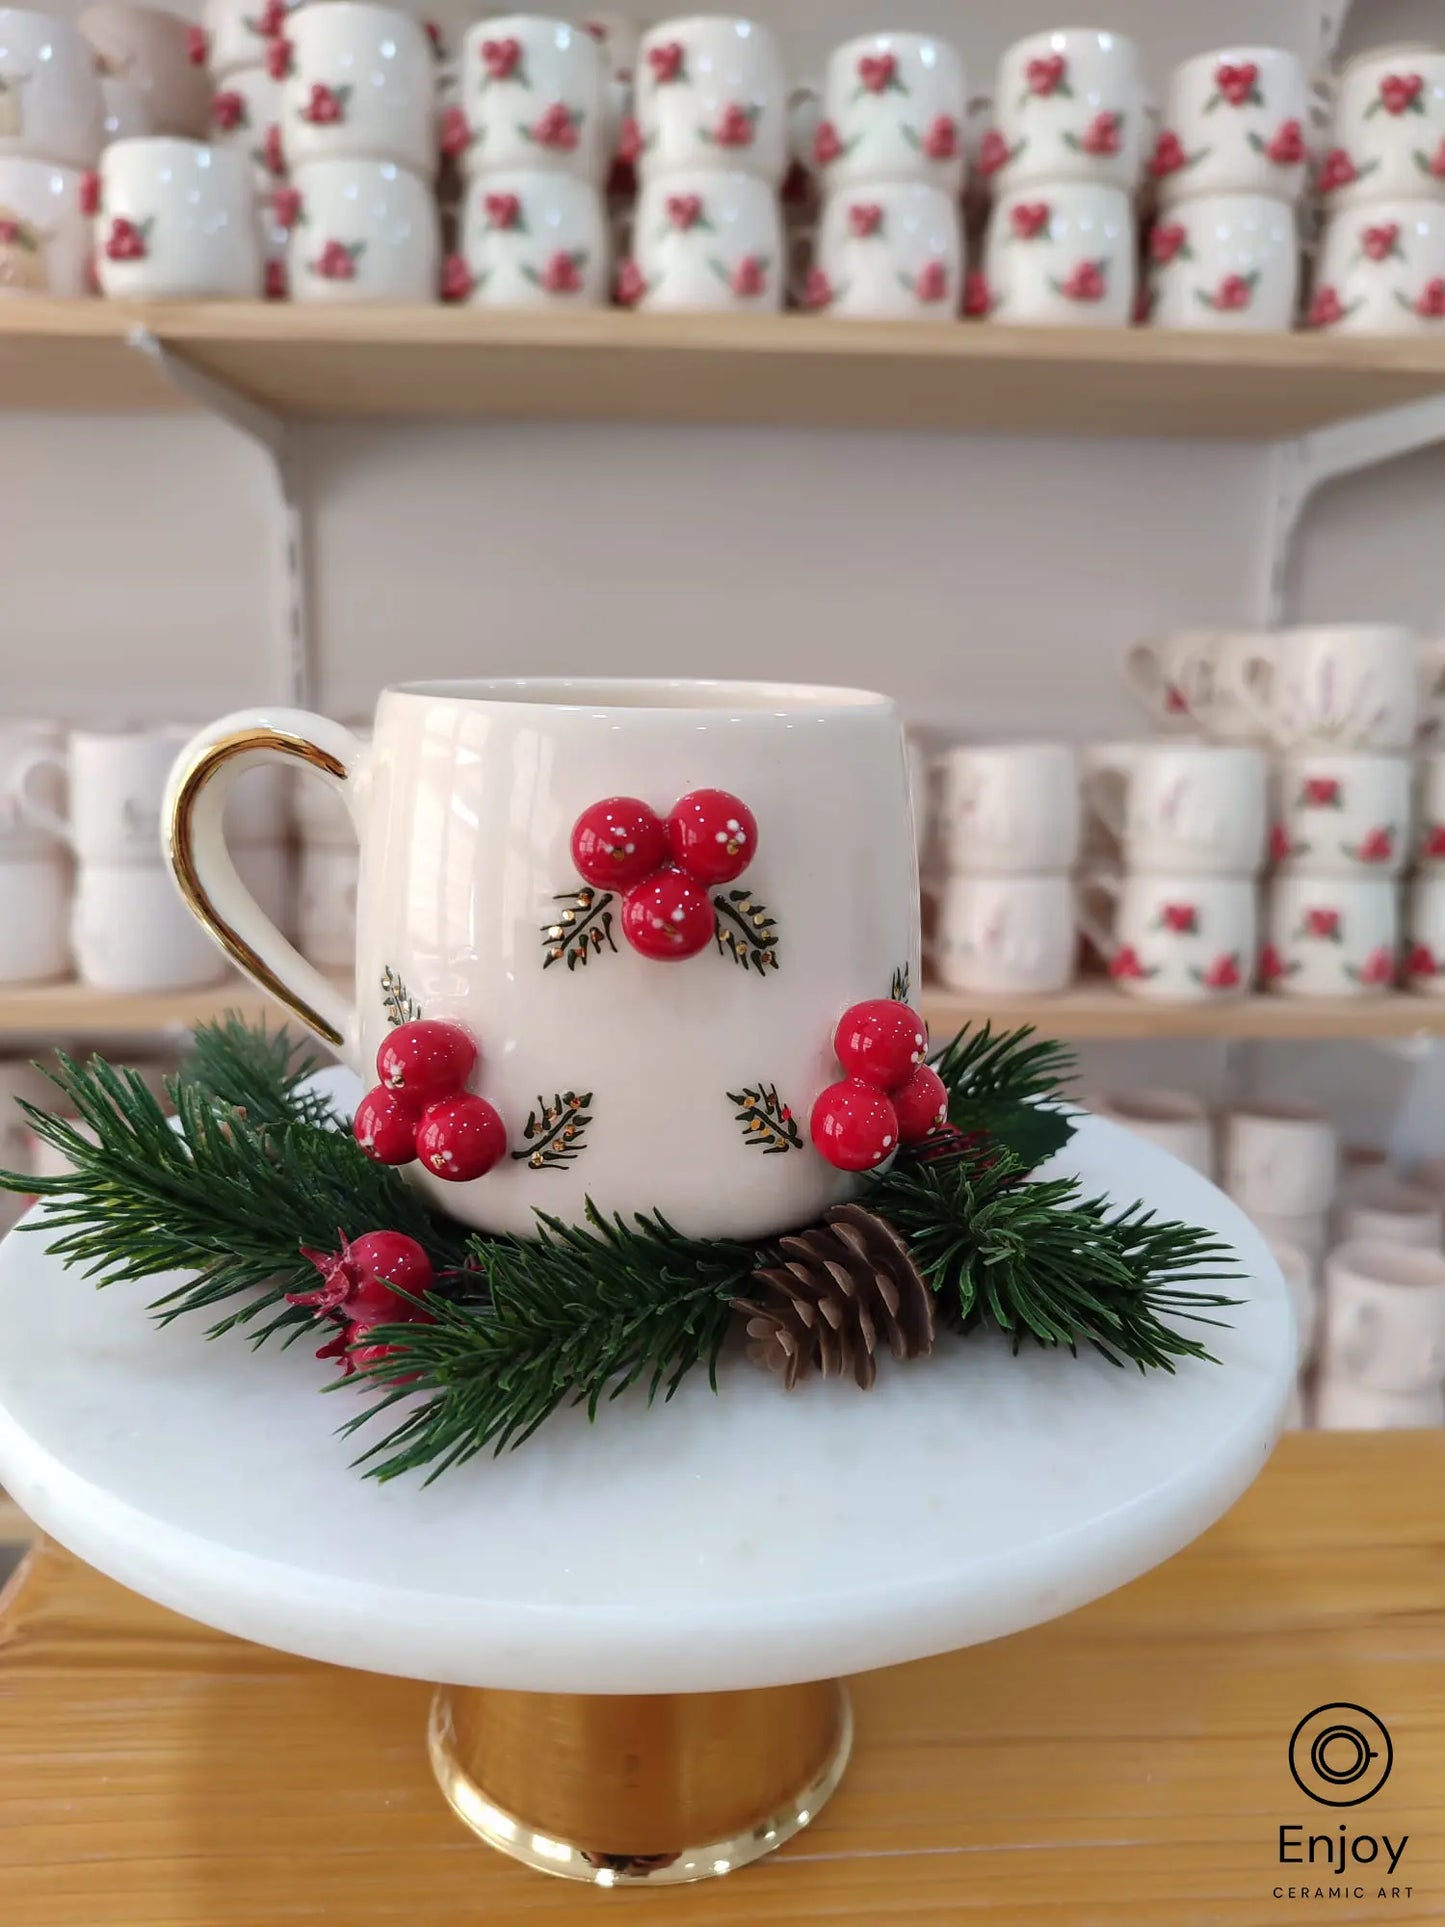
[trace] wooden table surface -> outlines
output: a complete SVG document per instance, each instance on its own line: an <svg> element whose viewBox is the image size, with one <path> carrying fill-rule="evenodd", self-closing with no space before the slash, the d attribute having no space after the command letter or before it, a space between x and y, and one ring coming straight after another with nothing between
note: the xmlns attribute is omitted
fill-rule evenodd
<svg viewBox="0 0 1445 1927"><path fill-rule="evenodd" d="M814 1826L768 1862L702 1888L606 1894L522 1871L473 1840L443 1807L424 1758L425 1687L308 1663L229 1638L151 1606L42 1543L0 1600L0 1919L17 1927L251 1927L290 1922L457 1927L500 1922L542 1927L631 1912L648 1927L792 1927L801 1922L983 1922L1161 1927L1274 1922L1445 1921L1445 1433L1291 1435L1252 1492L1197 1545L1137 1583L1048 1627L954 1655L867 1675L854 1682L859 1742L846 1783ZM1378 1714L1394 1737L1393 1773L1369 1804L1344 1811L1310 1803L1290 1779L1287 1741L1302 1716L1326 1701L1356 1702ZM1281 1825L1337 1840L1344 1821L1350 1839L1409 1836L1394 1877L1356 1862L1347 1874L1279 1862ZM1290 1899L1289 1886L1345 1887L1344 1898Z"/></svg>

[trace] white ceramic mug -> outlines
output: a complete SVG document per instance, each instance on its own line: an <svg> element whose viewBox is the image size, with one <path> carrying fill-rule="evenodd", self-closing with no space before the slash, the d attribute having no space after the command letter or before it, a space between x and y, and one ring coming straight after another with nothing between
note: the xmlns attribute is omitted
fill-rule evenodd
<svg viewBox="0 0 1445 1927"><path fill-rule="evenodd" d="M1083 1108L1120 1126L1212 1179L1215 1165L1212 1121L1207 1106L1192 1093L1177 1090L1147 1089L1085 1093L1079 1100Z"/></svg>
<svg viewBox="0 0 1445 1927"><path fill-rule="evenodd" d="M301 0L204 0L202 33L194 45L200 54L200 65L207 69L214 81L222 81L236 70L266 64L285 35L289 16ZM283 59L274 60L278 68L284 65Z"/></svg>
<svg viewBox="0 0 1445 1927"><path fill-rule="evenodd" d="M1140 176L1144 119L1144 103L1139 52L1134 42L1116 33L1090 28L1060 28L1032 34L1007 48L999 62L994 93L995 183L1001 193L1042 183L1052 187L1068 182L1104 183L1132 194Z"/></svg>
<svg viewBox="0 0 1445 1927"><path fill-rule="evenodd" d="M55 981L69 975L70 870L59 854L20 855L0 854L0 984L15 985Z"/></svg>
<svg viewBox="0 0 1445 1927"><path fill-rule="evenodd" d="M1077 945L1074 888L1068 876L951 875L943 886L934 963L941 981L952 990L984 994L1051 994L1064 990L1073 977Z"/></svg>
<svg viewBox="0 0 1445 1927"><path fill-rule="evenodd" d="M103 104L93 51L83 35L66 21L48 13L0 7L0 155L25 156L79 169L94 167L100 154L103 135Z"/></svg>
<svg viewBox="0 0 1445 1927"><path fill-rule="evenodd" d="M1131 200L1121 187L1092 182L1067 180L1057 184L1008 191L995 203L986 234L983 271L991 316L1007 323L1076 326L1125 325L1133 312L1136 277L1134 222Z"/></svg>
<svg viewBox="0 0 1445 1927"><path fill-rule="evenodd" d="M1445 751L1432 750L1418 758L1413 799L1413 817L1415 828L1413 856L1416 867L1429 870L1445 866Z"/></svg>
<svg viewBox="0 0 1445 1927"><path fill-rule="evenodd" d="M255 298L262 290L262 264L256 225L256 202L250 161L241 153L168 137L151 137L116 143L105 150L100 167L100 211L96 224L96 262L102 293L118 299L198 299Z"/></svg>
<svg viewBox="0 0 1445 1927"><path fill-rule="evenodd" d="M1333 997L1383 994L1393 986L1397 972L1400 929L1398 885L1385 878L1285 875L1274 878L1268 894L1267 941L1261 956L1260 975L1265 988L1292 995Z"/></svg>
<svg viewBox="0 0 1445 1927"><path fill-rule="evenodd" d="M978 874L1063 874L1073 869L1079 855L1081 818L1078 756L1071 746L1059 742L955 746L940 758L939 809L940 853L950 869Z"/></svg>
<svg viewBox="0 0 1445 1927"><path fill-rule="evenodd" d="M153 859L150 864L80 864L76 873L71 932L77 974L83 983L99 991L130 994L200 988L221 981L226 975L226 961L190 917L168 869Z"/></svg>
<svg viewBox="0 0 1445 1927"><path fill-rule="evenodd" d="M287 248L287 270L291 299L303 303L431 303L436 297L440 260L440 231L434 194L429 184L408 169L390 161L338 159L312 161L297 169L291 183L301 205Z"/></svg>
<svg viewBox="0 0 1445 1927"><path fill-rule="evenodd" d="M964 167L962 133L967 97L964 69L954 46L932 35L892 31L869 33L837 47L828 61L819 121L813 132L812 157L829 194L845 187L872 189L886 182L916 182L933 186L956 198L962 186Z"/></svg>
<svg viewBox="0 0 1445 1927"><path fill-rule="evenodd" d="M1440 1197L1383 1173L1361 1183L1349 1199L1342 1201L1338 1226L1342 1242L1405 1245L1439 1252L1441 1248L1445 1214Z"/></svg>
<svg viewBox="0 0 1445 1927"><path fill-rule="evenodd" d="M604 173L604 114L607 70L597 42L585 29L540 16L508 15L487 19L469 29L462 49L461 106L471 140L460 158L464 171L474 176L495 171L544 171L571 175L600 189Z"/></svg>
<svg viewBox="0 0 1445 1927"><path fill-rule="evenodd" d="M275 43L290 55L275 64L283 68L282 137L287 163L293 169L315 160L343 158L393 161L429 179L435 168L435 81L433 55L422 27L406 13L353 0L328 0L328 4L303 6L286 20L285 40Z"/></svg>
<svg viewBox="0 0 1445 1927"><path fill-rule="evenodd" d="M1313 1398L1313 1426L1321 1430L1358 1431L1435 1428L1445 1422L1445 1391L1438 1387L1407 1393L1375 1391L1321 1372L1315 1383Z"/></svg>
<svg viewBox="0 0 1445 1927"><path fill-rule="evenodd" d="M213 91L209 111L209 139L214 145L238 148L249 157L257 178L258 191L262 191L287 170L283 150L281 86L263 66L232 71Z"/></svg>
<svg viewBox="0 0 1445 1927"><path fill-rule="evenodd" d="M776 311L782 307L785 277L784 240L776 192L756 175L742 173L677 173L645 180L637 203L632 255L619 276L619 294L626 303L651 311Z"/></svg>
<svg viewBox="0 0 1445 1927"><path fill-rule="evenodd" d="M1330 211L1398 197L1445 200L1445 52L1425 45L1369 49L1350 60L1330 90L1336 98L1330 144L1318 167L1318 187Z"/></svg>
<svg viewBox="0 0 1445 1927"><path fill-rule="evenodd" d="M65 726L59 722L37 719L0 722L0 856L39 856L54 852L64 837L55 827L64 803Z"/></svg>
<svg viewBox="0 0 1445 1927"><path fill-rule="evenodd" d="M1199 730L1215 741L1261 744L1269 739L1255 712L1244 704L1237 691L1238 663L1270 652L1273 640L1265 633L1243 631L1185 630L1133 643L1122 660L1126 681L1158 726L1172 732Z"/></svg>
<svg viewBox="0 0 1445 1927"><path fill-rule="evenodd" d="M610 233L599 193L590 183L569 175L532 171L476 175L468 182L462 220L461 253L465 271L465 297L476 306L519 308L599 306L607 301L610 273Z"/></svg>
<svg viewBox="0 0 1445 1927"><path fill-rule="evenodd" d="M1086 801L1090 810L1104 820L1133 868L1155 872L1239 876L1255 875L1264 862L1266 823L1266 763L1262 751L1235 745L1165 743L1131 746L1115 759L1096 752L1087 778Z"/></svg>
<svg viewBox="0 0 1445 1927"><path fill-rule="evenodd" d="M1292 628L1276 631L1265 647L1247 652L1230 665L1231 689L1275 744L1287 749L1306 746L1398 751L1412 745L1420 722L1421 700L1415 640L1410 631L1399 626L1364 623Z"/></svg>
<svg viewBox="0 0 1445 1927"><path fill-rule="evenodd" d="M143 133L169 134L184 138L207 138L210 83L204 64L196 60L195 31L182 16L156 6L129 4L129 0L103 0L80 15L78 26L95 54L105 104L107 140ZM112 132L111 121L118 108L126 123Z"/></svg>
<svg viewBox="0 0 1445 1927"><path fill-rule="evenodd" d="M1302 1370L1313 1360L1319 1325L1318 1260L1299 1247L1286 1243L1270 1243L1270 1250L1282 1272L1295 1316L1298 1338L1298 1362Z"/></svg>
<svg viewBox="0 0 1445 1927"><path fill-rule="evenodd" d="M945 320L957 314L962 299L964 266L962 224L956 199L939 188L916 183L886 183L865 188L842 188L828 197L817 233L815 258L806 280L802 304L812 310L844 317L862 316L906 320Z"/></svg>
<svg viewBox="0 0 1445 1927"><path fill-rule="evenodd" d="M1149 233L1148 318L1153 325L1175 329L1269 331L1288 330L1294 325L1299 291L1299 243L1293 206L1260 194L1234 193L1205 195L1164 211Z"/></svg>
<svg viewBox="0 0 1445 1927"><path fill-rule="evenodd" d="M79 298L88 294L92 242L91 224L82 207L84 174L75 169L18 155L0 155L0 298L40 295Z"/></svg>
<svg viewBox="0 0 1445 1927"><path fill-rule="evenodd" d="M297 885L297 945L304 958L324 970L339 970L352 968L356 954L356 927L359 874L359 853L353 841L350 847L302 846ZM305 785L323 795L319 785Z"/></svg>
<svg viewBox="0 0 1445 1927"><path fill-rule="evenodd" d="M1234 1107L1226 1116L1222 1136L1224 1189L1248 1212L1262 1211L1281 1217L1316 1217L1328 1211L1335 1194L1340 1163L1335 1128L1326 1114L1313 1106L1255 1101Z"/></svg>
<svg viewBox="0 0 1445 1927"><path fill-rule="evenodd" d="M1311 327L1342 334L1438 336L1445 325L1445 201L1396 200L1353 207L1335 214L1326 223L1307 320Z"/></svg>
<svg viewBox="0 0 1445 1927"><path fill-rule="evenodd" d="M1409 885L1406 902L1406 937L1402 975L1408 989L1436 996L1445 996L1445 871L1435 870L1418 874Z"/></svg>
<svg viewBox="0 0 1445 1927"><path fill-rule="evenodd" d="M1118 878L1099 873L1085 880L1080 891L1080 920L1086 934L1106 959L1110 978L1125 994L1155 1001L1210 1001L1241 996L1252 986L1256 948L1256 900L1251 879L1181 874L1129 874Z"/></svg>
<svg viewBox="0 0 1445 1927"><path fill-rule="evenodd" d="M1276 862L1292 871L1317 875L1398 875L1404 866L1409 846L1411 766L1404 754L1312 750L1295 752L1279 764L1274 772L1271 852Z"/></svg>
<svg viewBox="0 0 1445 1927"><path fill-rule="evenodd" d="M1363 1389L1388 1392L1422 1392L1438 1387L1445 1376L1445 1260L1439 1253L1401 1245L1374 1242L1344 1244L1331 1253L1325 1267L1325 1316L1321 1352L1323 1370Z"/></svg>
<svg viewBox="0 0 1445 1927"><path fill-rule="evenodd" d="M181 756L170 791L171 860L198 913L254 979L275 990L366 1079L396 1008L395 984L426 1017L468 1024L482 1053L474 1088L502 1112L512 1155L474 1182L445 1184L408 1166L423 1189L463 1222L530 1236L537 1208L579 1222L589 1195L604 1212L657 1211L687 1234L755 1237L808 1221L856 1186L801 1140L784 1155L760 1157L737 1125L733 1094L764 1079L799 1120L839 1075L832 1032L852 1002L888 994L896 970L919 974L918 893L902 727L891 701L863 692L749 683L502 681L411 685L382 695L371 752L338 723L290 710L245 711L214 724ZM272 929L237 883L218 825L230 774L278 755L298 762L347 797L362 849L355 1006ZM571 848L578 817L605 798L637 796L661 816L701 789L725 790L756 817L756 859L713 888L689 885L704 933L698 953L657 962L631 946L622 891L584 885ZM593 1122L574 1162L533 1167L522 1132L540 1094L587 1093Z"/></svg>
<svg viewBox="0 0 1445 1927"><path fill-rule="evenodd" d="M179 725L132 730L74 731L65 746L52 742L35 745L18 771L29 819L72 848L83 862L103 864L157 863L162 803L173 760L192 732ZM68 788L68 805L59 801Z"/></svg>
<svg viewBox="0 0 1445 1927"><path fill-rule="evenodd" d="M1149 166L1163 207L1203 195L1264 195L1293 205L1304 192L1308 158L1305 134L1309 108L1304 71L1298 55L1282 48L1247 46L1203 52L1179 64L1171 73L1161 126Z"/></svg>
<svg viewBox="0 0 1445 1927"><path fill-rule="evenodd" d="M724 169L750 174L775 188L781 184L788 162L788 83L779 44L771 30L752 20L714 16L696 16L663 21L642 35L635 84L635 112L641 144L638 167L644 182L703 169Z"/></svg>

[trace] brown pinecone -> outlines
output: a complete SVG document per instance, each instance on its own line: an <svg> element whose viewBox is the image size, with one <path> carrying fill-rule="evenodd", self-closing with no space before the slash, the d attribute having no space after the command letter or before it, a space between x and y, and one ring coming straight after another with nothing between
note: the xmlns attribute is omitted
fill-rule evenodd
<svg viewBox="0 0 1445 1927"><path fill-rule="evenodd" d="M847 1203L828 1210L821 1224L779 1241L785 1264L753 1273L755 1298L735 1302L746 1320L749 1357L780 1373L788 1390L816 1368L825 1378L851 1372L861 1390L875 1383L877 1350L884 1347L900 1360L928 1355L936 1338L934 1298L902 1239L885 1220L857 1203Z"/></svg>

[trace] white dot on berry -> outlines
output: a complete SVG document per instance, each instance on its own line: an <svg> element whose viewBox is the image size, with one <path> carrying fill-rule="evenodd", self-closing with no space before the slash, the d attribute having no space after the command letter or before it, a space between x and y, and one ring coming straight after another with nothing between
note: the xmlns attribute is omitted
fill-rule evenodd
<svg viewBox="0 0 1445 1927"><path fill-rule="evenodd" d="M885 1149L891 1147L893 1139L890 1133L883 1136L882 1142Z"/></svg>

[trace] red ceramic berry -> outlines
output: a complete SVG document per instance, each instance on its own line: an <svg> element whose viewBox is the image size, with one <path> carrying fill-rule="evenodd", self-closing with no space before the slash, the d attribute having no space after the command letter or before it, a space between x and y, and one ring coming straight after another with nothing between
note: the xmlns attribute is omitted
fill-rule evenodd
<svg viewBox="0 0 1445 1927"><path fill-rule="evenodd" d="M605 799L583 811L573 828L571 846L575 865L585 881L600 888L625 890L654 873L667 859L667 832L663 821L649 805L637 798L623 796Z"/></svg>
<svg viewBox="0 0 1445 1927"><path fill-rule="evenodd" d="M664 869L635 886L627 895L622 910L622 929L629 943L644 956L656 960L681 960L698 954L714 938L717 918L706 893L696 882L676 870Z"/></svg>
<svg viewBox="0 0 1445 1927"><path fill-rule="evenodd" d="M376 1054L376 1071L382 1086L405 1094L414 1105L422 1108L444 1097L460 1094L477 1065L477 1044L459 1024L438 1020L418 1020L389 1031Z"/></svg>
<svg viewBox="0 0 1445 1927"><path fill-rule="evenodd" d="M920 1065L906 1082L890 1095L897 1118L900 1143L908 1144L920 1142L947 1119L948 1091L940 1076L928 1065Z"/></svg>
<svg viewBox="0 0 1445 1927"><path fill-rule="evenodd" d="M356 1140L365 1153L376 1162L389 1165L405 1165L417 1157L416 1136L421 1114L420 1107L407 1096L379 1086L367 1094L358 1107L352 1124Z"/></svg>
<svg viewBox="0 0 1445 1927"><path fill-rule="evenodd" d="M424 1297L435 1281L432 1263L423 1247L414 1239L394 1231L383 1230L362 1235L347 1247L346 1257L359 1273L359 1281L345 1301L345 1311L354 1321L375 1323L407 1321L418 1316L418 1308L406 1297L397 1296L400 1289L413 1298Z"/></svg>
<svg viewBox="0 0 1445 1927"><path fill-rule="evenodd" d="M416 1153L425 1168L437 1177L450 1182L465 1182L478 1178L490 1171L507 1152L506 1126L496 1108L483 1097L464 1094L433 1104L423 1115L416 1135Z"/></svg>
<svg viewBox="0 0 1445 1927"><path fill-rule="evenodd" d="M681 798L669 815L667 827L672 856L677 866L701 884L711 886L730 882L739 876L756 854L757 826L753 814L736 796L718 789L699 789Z"/></svg>
<svg viewBox="0 0 1445 1927"><path fill-rule="evenodd" d="M850 1077L824 1089L813 1106L809 1129L814 1146L828 1163L844 1171L868 1171L884 1161L897 1146L899 1127L893 1105L888 1098L872 1086Z"/></svg>
<svg viewBox="0 0 1445 1927"><path fill-rule="evenodd" d="M923 1061L927 1046L927 1031L922 1019L910 1006L893 999L876 999L858 1003L845 1012L835 1032L834 1050L846 1073L889 1093L904 1084Z"/></svg>

